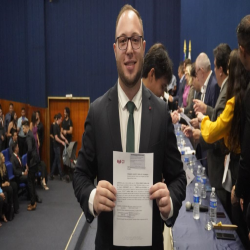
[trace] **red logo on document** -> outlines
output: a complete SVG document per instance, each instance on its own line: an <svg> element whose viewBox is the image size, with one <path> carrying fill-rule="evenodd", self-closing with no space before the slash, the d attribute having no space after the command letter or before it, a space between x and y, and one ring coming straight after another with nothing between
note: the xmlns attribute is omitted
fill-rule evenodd
<svg viewBox="0 0 250 250"><path fill-rule="evenodd" d="M120 164L121 162L121 160L117 160L117 163Z"/></svg>

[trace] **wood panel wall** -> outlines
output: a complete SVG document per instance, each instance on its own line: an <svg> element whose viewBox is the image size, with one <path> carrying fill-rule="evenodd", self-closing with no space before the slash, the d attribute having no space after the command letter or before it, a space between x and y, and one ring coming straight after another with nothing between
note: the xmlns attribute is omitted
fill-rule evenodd
<svg viewBox="0 0 250 250"><path fill-rule="evenodd" d="M88 112L90 105L90 100L88 97L76 98L52 97L48 97L48 108L42 108L31 106L28 104L1 99L0 98L0 103L2 107L3 114L9 113L9 104L13 102L14 109L17 113L18 119L21 115L21 109L24 107L26 111L26 116L30 122L32 113L39 110L41 114L41 121L44 126L44 143L42 149L42 154L41 159L46 163L47 171L50 174L50 126L53 121L54 115L60 112L64 118L64 108L69 106L70 110L70 117L73 123L73 134L72 141L76 141L78 142L76 155L81 147L81 143L82 137L84 130L84 125Z"/></svg>
<svg viewBox="0 0 250 250"><path fill-rule="evenodd" d="M78 98L52 97L48 97L47 125L46 127L47 131L47 148L47 153L48 159L50 156L50 137L49 139L50 131L50 127L53 122L55 113L56 114L61 113L61 114L64 119L64 110L67 106L70 110L70 117L72 121L73 125L73 128L72 141L77 141L77 150L76 154L78 155L78 151L80 150L81 146L82 137L84 130L84 125L88 112L90 105L90 99L87 97Z"/></svg>
<svg viewBox="0 0 250 250"><path fill-rule="evenodd" d="M0 103L2 107L3 113L4 115L8 113L9 111L9 104L12 103L13 103L14 109L17 114L18 118L21 116L21 109L24 107L26 111L26 116L30 122L31 120L31 116L34 111L40 111L41 117L40 119L44 126L44 143L42 149L42 153L41 158L45 163L47 167L47 171L48 169L48 162L49 164L48 158L46 155L46 149L45 151L46 145L47 132L46 127L47 122L46 119L47 109L43 108L35 107L28 104L17 102L12 101L8 100L0 99Z"/></svg>

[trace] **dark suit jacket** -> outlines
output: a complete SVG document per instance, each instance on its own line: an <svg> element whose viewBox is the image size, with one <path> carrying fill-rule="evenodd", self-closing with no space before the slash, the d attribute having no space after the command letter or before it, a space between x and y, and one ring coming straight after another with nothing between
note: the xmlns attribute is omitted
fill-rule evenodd
<svg viewBox="0 0 250 250"><path fill-rule="evenodd" d="M216 77L215 76L213 72L210 77L207 85L207 89L206 90L204 103L214 108L216 104L218 97L220 93L220 89L217 83Z"/></svg>
<svg viewBox="0 0 250 250"><path fill-rule="evenodd" d="M88 202L91 191L95 188L94 181L96 175L98 180L106 180L113 184L113 151L122 151L119 116L117 84L105 94L92 103L85 123L85 131L82 138L82 147L79 153L75 171L73 183L75 194L84 212L88 222L92 222L93 218L88 209ZM141 129L139 153L154 153L154 170L153 183L161 182L163 176L169 189L173 204L174 212L173 217L169 220L172 226L178 214L180 208L185 197L186 187L186 178L179 152L177 148L176 139L171 118L168 112L167 104L143 86L142 87L142 104ZM113 249L113 212L102 212L98 217L98 226L95 244L98 250ZM159 210L155 201L153 201L153 236L152 234L153 247L141 249L152 249L163 250L163 237L162 233L164 223L160 216ZM120 249L119 247L114 249Z"/></svg>
<svg viewBox="0 0 250 250"><path fill-rule="evenodd" d="M16 177L18 177L22 176L22 173L24 170L23 166L22 166L17 158L13 153L10 160L11 161L13 168L13 172ZM18 156L20 160L21 160L20 156Z"/></svg>
<svg viewBox="0 0 250 250"><path fill-rule="evenodd" d="M175 97L173 97L173 103L176 103L177 101L177 105L176 108L178 108L178 106L181 107L183 102L183 93L185 88L186 82L185 75L182 80L180 80L178 91Z"/></svg>
<svg viewBox="0 0 250 250"><path fill-rule="evenodd" d="M41 162L39 156L37 152L36 143L33 134L31 130L29 130L26 137L26 143L28 148L27 157L27 164L29 168L34 166Z"/></svg>
<svg viewBox="0 0 250 250"><path fill-rule="evenodd" d="M250 187L250 153L249 149L250 135L250 83L249 83L246 91L244 99L242 104L241 121L240 145L241 149L240 161L239 166L238 179L236 184L236 188L235 192L237 197L244 198L244 205L248 205L247 204L246 200L250 201L250 191L249 193Z"/></svg>
<svg viewBox="0 0 250 250"><path fill-rule="evenodd" d="M203 150L204 149L208 149L207 153L208 173L209 178L211 186L216 188L217 191L219 189L224 190L222 186L222 181L224 170L224 160L226 153L229 153L224 145L224 141L223 139L212 144L210 144L206 143L202 137L201 135L200 137L200 144ZM226 82L223 87L217 100L217 102L214 108L208 106L207 109L207 114L205 114L210 116L211 121L216 121L218 116L222 113L225 107L226 103L227 86L227 82Z"/></svg>

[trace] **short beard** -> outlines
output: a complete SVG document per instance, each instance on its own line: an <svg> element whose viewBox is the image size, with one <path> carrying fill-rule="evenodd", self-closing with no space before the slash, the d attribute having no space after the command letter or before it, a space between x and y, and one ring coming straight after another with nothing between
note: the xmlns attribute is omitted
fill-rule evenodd
<svg viewBox="0 0 250 250"><path fill-rule="evenodd" d="M117 61L117 65L118 75L119 76L122 82L126 87L131 88L135 86L141 78L142 73L143 61L141 61L137 63L141 63L141 69L139 69L135 76L132 78L128 78L125 76L120 64L119 65Z"/></svg>

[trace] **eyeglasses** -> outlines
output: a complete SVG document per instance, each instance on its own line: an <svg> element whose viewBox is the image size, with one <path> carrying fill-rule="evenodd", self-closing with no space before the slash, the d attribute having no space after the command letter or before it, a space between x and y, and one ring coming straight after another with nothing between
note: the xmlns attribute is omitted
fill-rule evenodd
<svg viewBox="0 0 250 250"><path fill-rule="evenodd" d="M141 42L142 36L136 35L129 37L123 36L117 37L116 40L118 43L118 48L121 50L126 50L128 46L128 42L129 40L131 41L131 45L134 50L136 50L140 48L141 46Z"/></svg>

